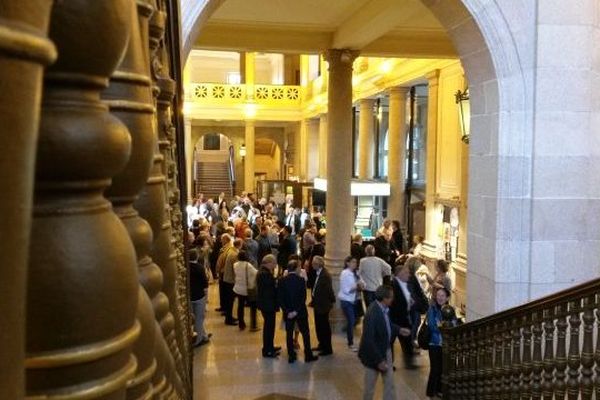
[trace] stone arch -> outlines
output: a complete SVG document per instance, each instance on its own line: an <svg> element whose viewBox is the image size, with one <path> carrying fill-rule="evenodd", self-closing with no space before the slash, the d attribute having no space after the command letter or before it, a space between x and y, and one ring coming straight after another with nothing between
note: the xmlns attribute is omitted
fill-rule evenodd
<svg viewBox="0 0 600 400"><path fill-rule="evenodd" d="M531 14L533 5L522 2L505 2L503 6L493 0L421 0L432 12L446 29L457 50L468 80L471 98L471 123L472 133L469 158L469 181L468 242L469 266L467 284L467 296L478 301L468 301L468 317L483 316L528 300L531 296L528 283L530 278L531 239L530 235L533 116L533 78L527 71L533 68L533 52L525 45L529 36L527 30L536 29L525 19L515 17ZM184 43L195 43L203 20L199 16Z"/></svg>

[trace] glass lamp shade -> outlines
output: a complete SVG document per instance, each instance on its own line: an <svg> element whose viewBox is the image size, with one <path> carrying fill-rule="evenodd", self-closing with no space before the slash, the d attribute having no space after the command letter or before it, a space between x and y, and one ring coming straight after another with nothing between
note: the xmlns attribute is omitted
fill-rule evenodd
<svg viewBox="0 0 600 400"><path fill-rule="evenodd" d="M242 158L246 156L246 148L244 144L240 147L239 152L239 154Z"/></svg>
<svg viewBox="0 0 600 400"><path fill-rule="evenodd" d="M470 105L469 90L468 88L463 91L457 91L455 95L459 116L459 121L462 135L461 138L462 141L468 144L470 136Z"/></svg>

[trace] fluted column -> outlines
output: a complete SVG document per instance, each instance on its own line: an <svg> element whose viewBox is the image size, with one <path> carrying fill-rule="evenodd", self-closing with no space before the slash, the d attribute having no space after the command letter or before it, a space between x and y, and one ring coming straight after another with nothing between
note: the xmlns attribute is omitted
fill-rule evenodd
<svg viewBox="0 0 600 400"><path fill-rule="evenodd" d="M327 160L328 122L327 114L321 114L319 117L319 134L318 138L319 144L319 158L318 175L324 178L327 174Z"/></svg>
<svg viewBox="0 0 600 400"><path fill-rule="evenodd" d="M109 77L122 59L130 35L132 0L70 0L53 3L50 36L58 48L59 57L56 63L46 71L37 158L33 222L32 229L35 239L31 242L27 298L27 326L26 395L31 398L71 398L124 399L127 381L134 376L137 362L131 351L140 331L140 324L136 319L139 289L135 249L124 226L103 194L111 181L127 164L131 148L129 134L122 122L108 112L108 108L100 101L100 91L107 86Z"/></svg>
<svg viewBox="0 0 600 400"><path fill-rule="evenodd" d="M245 140L246 154L244 162L244 183L245 191L249 193L253 193L255 188L254 182L255 176L255 124L253 120L245 120Z"/></svg>
<svg viewBox="0 0 600 400"><path fill-rule="evenodd" d="M350 195L350 188L352 172L352 110L352 64L358 53L345 49L331 49L324 54L329 63L327 153L327 192L326 196L327 206L327 242L325 258L326 264L332 274L337 278L343 267L343 260L350 252L350 239L352 232L353 199Z"/></svg>
<svg viewBox="0 0 600 400"><path fill-rule="evenodd" d="M308 151L309 121L306 119L301 119L299 127L299 142L298 146L299 158L299 169L298 174L302 182L308 180Z"/></svg>
<svg viewBox="0 0 600 400"><path fill-rule="evenodd" d="M359 112L359 129L358 142L359 150L358 155L359 166L358 177L361 179L372 179L374 170L374 150L375 146L374 139L374 99L361 99L359 102L360 111Z"/></svg>
<svg viewBox="0 0 600 400"><path fill-rule="evenodd" d="M437 228L435 210L435 201L436 175L435 170L437 150L436 151L437 143L438 100L439 70L435 70L426 76L428 80L428 95L427 118L426 157L426 183L425 194L426 216L426 242L431 245L436 245L438 241L436 229ZM467 215L460 215L461 219Z"/></svg>
<svg viewBox="0 0 600 400"><path fill-rule="evenodd" d="M194 179L194 161L195 163L194 154L194 144L192 141L192 119L187 116L184 120L185 153L186 177L187 196L187 200L188 204L191 203L194 193L193 185Z"/></svg>
<svg viewBox="0 0 600 400"><path fill-rule="evenodd" d="M388 145L388 181L390 185L390 196L388 202L387 216L391 219L400 221L401 225L405 223L404 219L405 215L404 205L405 201L405 190L406 128L406 96L410 88L398 87L390 89L389 96L389 122Z"/></svg>
<svg viewBox="0 0 600 400"><path fill-rule="evenodd" d="M0 199L0 228L2 235L0 242L0 290L2 297L0 304L0 357L5 367L0 367L0 399L20 399L24 397L25 319L26 279L33 196L35 153L38 133L43 67L55 60L56 54L53 44L46 38L52 2L41 0L25 2L10 0L0 0L0 73L3 78L0 93L0 123L6 130L0 137L3 152L0 158L0 185L2 192ZM30 9L35 9L37 13L31 13Z"/></svg>

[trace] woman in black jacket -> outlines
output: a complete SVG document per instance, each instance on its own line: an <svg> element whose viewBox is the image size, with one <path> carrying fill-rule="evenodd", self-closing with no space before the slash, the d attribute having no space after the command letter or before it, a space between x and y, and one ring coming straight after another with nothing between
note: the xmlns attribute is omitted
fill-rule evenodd
<svg viewBox="0 0 600 400"><path fill-rule="evenodd" d="M279 309L277 301L277 286L274 274L274 270L277 265L276 258L271 254L266 254L262 260L256 281L257 287L257 308L260 310L264 320L263 331L263 344L262 353L263 357L274 358L278 356L281 347L275 347L274 342L276 313Z"/></svg>

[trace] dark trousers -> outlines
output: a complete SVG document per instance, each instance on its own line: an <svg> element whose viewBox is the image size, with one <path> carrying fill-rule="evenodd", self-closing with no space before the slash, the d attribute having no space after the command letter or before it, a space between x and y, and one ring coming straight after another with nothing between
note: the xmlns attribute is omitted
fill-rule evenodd
<svg viewBox="0 0 600 400"><path fill-rule="evenodd" d="M375 301L375 292L364 290L363 293L363 297L365 305L365 310L367 310L370 304L374 301Z"/></svg>
<svg viewBox="0 0 600 400"><path fill-rule="evenodd" d="M296 325L297 325L303 339L305 358L313 356L312 355L310 340L310 336L308 322L308 317L306 314L300 317L299 315L292 319L288 319L286 314L284 316L285 320L286 334L286 344L288 352L288 356L291 358L296 358L296 353L294 347L294 329Z"/></svg>
<svg viewBox="0 0 600 400"><path fill-rule="evenodd" d="M250 306L250 325L252 329L256 328L257 324L256 319L256 303L249 300L247 296L237 295L238 301L237 311L237 315L239 326L245 328L246 324L244 318L245 307L248 303Z"/></svg>
<svg viewBox="0 0 600 400"><path fill-rule="evenodd" d="M263 355L274 352L274 342L276 319L276 312L269 312L261 311L262 316L264 321L263 330L263 346L262 351Z"/></svg>
<svg viewBox="0 0 600 400"><path fill-rule="evenodd" d="M225 290L226 290L223 284L224 284L222 278L219 278L218 285L219 283L219 308L223 311L224 311L226 302L225 297Z"/></svg>
<svg viewBox="0 0 600 400"><path fill-rule="evenodd" d="M416 342L418 330L421 324L421 315L416 307L412 307L410 311L411 329L411 339Z"/></svg>
<svg viewBox="0 0 600 400"><path fill-rule="evenodd" d="M332 352L332 346L331 342L332 336L331 327L329 319L329 312L323 313L317 313L315 310L314 315L315 329L318 341L319 351L327 353Z"/></svg>
<svg viewBox="0 0 600 400"><path fill-rule="evenodd" d="M414 351L413 342L411 336L406 336L398 335L398 340L400 343L403 354L403 358L405 366L412 366L413 362L414 355ZM391 348L392 350L392 359L395 360L394 353L394 348L395 338L393 339Z"/></svg>
<svg viewBox="0 0 600 400"><path fill-rule="evenodd" d="M426 395L430 397L434 396L442 392L442 363L443 359L442 354L442 347L430 345L429 351L430 367L430 372L428 380L427 385Z"/></svg>
<svg viewBox="0 0 600 400"><path fill-rule="evenodd" d="M346 319L347 323L347 327L346 331L347 337L347 342L348 346L352 346L354 343L354 330L356 319L355 304L351 302L340 300L341 307Z"/></svg>
<svg viewBox="0 0 600 400"><path fill-rule="evenodd" d="M229 323L234 321L233 316L233 308L235 297L233 290L234 284L223 281L223 285L224 299L225 303L223 307L225 314L225 323Z"/></svg>

